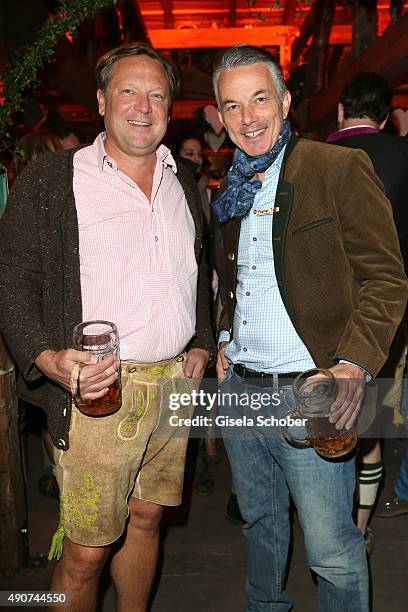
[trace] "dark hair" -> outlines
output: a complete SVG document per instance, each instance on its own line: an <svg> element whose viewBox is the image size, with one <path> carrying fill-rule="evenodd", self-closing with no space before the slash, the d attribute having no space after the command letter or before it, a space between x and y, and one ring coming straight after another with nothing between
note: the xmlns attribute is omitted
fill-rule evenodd
<svg viewBox="0 0 408 612"><path fill-rule="evenodd" d="M75 128L72 128L68 126L63 126L56 130L57 137L61 140L68 137L72 135L76 136L80 143L82 143L86 142L86 139L83 131Z"/></svg>
<svg viewBox="0 0 408 612"><path fill-rule="evenodd" d="M154 50L151 46L141 42L134 42L125 44L110 51L99 58L95 68L95 75L98 89L105 92L108 86L111 77L112 67L117 61L126 57L142 56L146 56L159 62L163 66L168 78L170 101L178 94L180 83L180 79L177 71L175 67L171 62Z"/></svg>
<svg viewBox="0 0 408 612"><path fill-rule="evenodd" d="M348 83L341 93L340 97L340 101L344 108L344 119L361 118L368 118L378 124L382 123L391 110L392 94L392 90L388 83L380 74L364 72L359 74Z"/></svg>
<svg viewBox="0 0 408 612"><path fill-rule="evenodd" d="M201 144L202 148L204 148L204 144L201 136L196 134L192 132L186 132L183 136L179 136L175 143L175 149L178 154L179 154L181 149L183 146L184 142L188 140L193 139L197 141Z"/></svg>
<svg viewBox="0 0 408 612"><path fill-rule="evenodd" d="M251 65L257 63L264 63L268 65L280 100L283 101L284 95L287 90L281 68L276 62L274 56L268 51L262 47L252 45L241 44L232 47L226 50L216 61L213 74L213 84L214 92L218 107L220 107L220 102L218 92L218 83L220 76L223 71L242 66Z"/></svg>
<svg viewBox="0 0 408 612"><path fill-rule="evenodd" d="M13 163L16 174L17 174L28 164L48 152L52 152L63 149L58 136L51 132L45 131L35 133L29 133L23 136L17 143L13 159Z"/></svg>

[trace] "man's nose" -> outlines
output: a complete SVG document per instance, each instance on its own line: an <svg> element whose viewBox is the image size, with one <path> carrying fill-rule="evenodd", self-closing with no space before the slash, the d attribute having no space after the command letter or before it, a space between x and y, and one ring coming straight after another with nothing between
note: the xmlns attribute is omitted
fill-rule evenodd
<svg viewBox="0 0 408 612"><path fill-rule="evenodd" d="M250 105L246 106L242 106L241 111L241 120L243 125L249 125L256 119L253 107Z"/></svg>
<svg viewBox="0 0 408 612"><path fill-rule="evenodd" d="M134 106L135 110L137 110L143 113L147 113L151 112L151 102L150 98L147 94L139 93L134 101Z"/></svg>

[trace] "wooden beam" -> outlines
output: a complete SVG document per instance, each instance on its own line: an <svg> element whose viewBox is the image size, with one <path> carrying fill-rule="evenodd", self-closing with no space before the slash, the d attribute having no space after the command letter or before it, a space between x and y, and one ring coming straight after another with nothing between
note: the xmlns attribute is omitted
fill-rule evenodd
<svg viewBox="0 0 408 612"><path fill-rule="evenodd" d="M292 46L292 62L296 62L296 61L304 50L310 37L311 37L316 27L317 2L315 2L303 23L298 36L294 42Z"/></svg>
<svg viewBox="0 0 408 612"><path fill-rule="evenodd" d="M299 1L297 0L285 0L284 12L283 17L283 24L292 25L294 20L297 9L299 5Z"/></svg>
<svg viewBox="0 0 408 612"><path fill-rule="evenodd" d="M287 36L296 36L300 29L293 26L280 26L245 28L212 28L184 29L149 29L149 36L153 47L157 49L169 49L229 47L235 44L240 44L244 43L248 44L268 46L279 46L287 41Z"/></svg>
<svg viewBox="0 0 408 612"><path fill-rule="evenodd" d="M295 37L299 37L300 30L297 26L281 25L274 26L258 26L251 28L209 28L187 29L149 29L148 32L151 43L155 49L183 49L227 47L237 44L250 44L266 46L279 46L288 40L292 41ZM329 41L329 45L351 44L351 25L338 25L332 27ZM298 43L299 38L291 46L293 59L293 50ZM306 40L298 54L302 51L308 39ZM312 35L311 31L308 38Z"/></svg>
<svg viewBox="0 0 408 612"><path fill-rule="evenodd" d="M237 11L236 13L237 9L236 3L237 4L236 0L229 0L229 26L231 27L235 27L236 25Z"/></svg>
<svg viewBox="0 0 408 612"><path fill-rule="evenodd" d="M304 91L305 98L314 96L324 89L327 83L327 61L329 40L335 11L334 0L319 0L318 5L312 42L307 57L307 64Z"/></svg>
<svg viewBox="0 0 408 612"><path fill-rule="evenodd" d="M376 40L357 60L347 66L342 66L341 72L336 75L328 87L315 99L310 102L308 110L308 129L314 129L320 125L326 124L335 119L338 100L343 87L357 74L362 71L380 72L391 84L399 84L408 78L408 12L399 19L400 20L390 27L384 35Z"/></svg>
<svg viewBox="0 0 408 612"><path fill-rule="evenodd" d="M140 12L139 3L135 0L121 0L120 7L122 12L123 24L125 32L125 37L126 41L142 41L146 42L148 40L147 31L142 17Z"/></svg>
<svg viewBox="0 0 408 612"><path fill-rule="evenodd" d="M173 1L171 0L161 0L162 6L163 6L165 22L165 29L169 29L174 27L173 10Z"/></svg>
<svg viewBox="0 0 408 612"><path fill-rule="evenodd" d="M353 2L352 15L352 38L351 59L357 59L366 49L372 45L376 38L377 30L377 0L356 0Z"/></svg>

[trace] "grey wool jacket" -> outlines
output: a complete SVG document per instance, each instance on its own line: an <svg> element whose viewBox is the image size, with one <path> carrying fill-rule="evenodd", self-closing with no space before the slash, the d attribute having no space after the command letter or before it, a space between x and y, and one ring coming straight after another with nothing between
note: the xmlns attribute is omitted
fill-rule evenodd
<svg viewBox="0 0 408 612"><path fill-rule="evenodd" d="M70 347L73 327L82 320L78 223L73 188L73 160L76 149L47 155L29 165L20 175L13 191L9 197L5 213L0 220L0 329L17 367L17 388L19 397L44 409L47 414L49 430L55 446L64 450L69 449L69 431L71 415L71 395L60 386L44 376L35 364L35 359L45 349L61 350ZM177 176L183 188L195 226L195 254L199 267L196 333L188 347L207 348L211 353L215 353L210 314L210 295L206 259L203 253L203 225L200 198L193 178L179 163Z"/></svg>

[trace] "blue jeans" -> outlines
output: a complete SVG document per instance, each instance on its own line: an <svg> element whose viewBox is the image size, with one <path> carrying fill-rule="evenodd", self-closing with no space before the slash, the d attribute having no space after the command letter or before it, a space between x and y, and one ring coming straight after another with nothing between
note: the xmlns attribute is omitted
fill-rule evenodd
<svg viewBox="0 0 408 612"><path fill-rule="evenodd" d="M283 439L280 427L259 427L256 423L252 426L236 428L235 432L226 426L223 430L224 441L230 462L240 509L245 521L243 531L248 546L248 572L246 586L248 601L246 612L288 612L293 605L284 589L290 533L289 512L289 493L292 496L304 534L308 563L317 576L320 612L368 612L368 568L362 532L355 525L351 515L355 482L354 456L345 460L329 461L322 458L311 448L298 449L292 446ZM273 391L244 384L240 378L229 370L226 381L220 386L220 392L253 394ZM284 416L295 405L291 387L279 388L280 405L262 409L264 415ZM252 408L232 403L231 407L220 409L231 417L256 417L257 413Z"/></svg>

